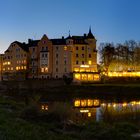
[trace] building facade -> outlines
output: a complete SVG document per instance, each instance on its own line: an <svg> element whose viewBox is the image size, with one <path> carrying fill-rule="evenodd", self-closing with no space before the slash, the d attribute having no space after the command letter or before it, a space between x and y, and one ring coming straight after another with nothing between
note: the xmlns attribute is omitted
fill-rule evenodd
<svg viewBox="0 0 140 140"><path fill-rule="evenodd" d="M7 50L5 52L3 57L2 74L3 80L22 79L26 79L28 75L27 76L28 72L29 54L28 47L25 43L21 43L17 41L16 41L12 43L11 44Z"/></svg>
<svg viewBox="0 0 140 140"><path fill-rule="evenodd" d="M3 78L9 80L19 76L24 75L24 79L28 78L31 79L48 79L53 78L55 79L62 78L65 76L69 76L73 75L74 82L75 81L99 81L100 78L97 69L97 59L96 40L91 31L91 29L89 29L89 33L82 36L72 36L70 35L66 38L50 39L45 35L39 40L34 40L30 39L29 38L28 43L21 43L17 41L13 42L5 52L3 57L2 68Z"/></svg>

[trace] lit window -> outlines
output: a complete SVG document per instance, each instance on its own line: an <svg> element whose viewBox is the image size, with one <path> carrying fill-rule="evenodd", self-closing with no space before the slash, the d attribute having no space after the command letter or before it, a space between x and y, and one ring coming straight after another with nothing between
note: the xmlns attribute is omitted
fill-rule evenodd
<svg viewBox="0 0 140 140"><path fill-rule="evenodd" d="M11 70L13 70L13 67L11 67Z"/></svg>
<svg viewBox="0 0 140 140"><path fill-rule="evenodd" d="M86 100L81 100L81 106L84 107L86 106Z"/></svg>
<svg viewBox="0 0 140 140"><path fill-rule="evenodd" d="M66 51L67 50L67 46L64 46L64 50Z"/></svg>
<svg viewBox="0 0 140 140"><path fill-rule="evenodd" d="M93 106L93 101L94 100L88 99L87 104L88 102L88 106Z"/></svg>
<svg viewBox="0 0 140 140"><path fill-rule="evenodd" d="M91 65L92 63L91 59L90 61L89 59L88 64Z"/></svg>
<svg viewBox="0 0 140 140"><path fill-rule="evenodd" d="M16 67L16 70L19 70L19 67Z"/></svg>
<svg viewBox="0 0 140 140"><path fill-rule="evenodd" d="M24 67L25 71L27 68L25 65Z"/></svg>
<svg viewBox="0 0 140 140"><path fill-rule="evenodd" d="M44 72L44 68L41 68L41 72Z"/></svg>
<svg viewBox="0 0 140 140"><path fill-rule="evenodd" d="M88 115L88 117L91 117L91 112L89 112Z"/></svg>
<svg viewBox="0 0 140 140"><path fill-rule="evenodd" d="M75 100L74 105L75 107L79 107L80 105L80 100Z"/></svg>

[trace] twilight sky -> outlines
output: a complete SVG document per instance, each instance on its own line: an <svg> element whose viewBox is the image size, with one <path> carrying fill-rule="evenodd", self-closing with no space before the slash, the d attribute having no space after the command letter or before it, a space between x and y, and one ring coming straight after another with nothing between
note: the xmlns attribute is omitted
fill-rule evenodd
<svg viewBox="0 0 140 140"><path fill-rule="evenodd" d="M63 36L67 37L70 29L71 35L82 35L88 32L90 24L91 25L93 34L94 34L98 42L98 44L102 42L124 42L125 40L134 39L137 41L140 40L140 28L139 30L140 22L140 0L0 0L0 53L2 53L7 49L11 42L16 40L26 42L28 38L36 39L40 39L43 34L47 34L49 38L57 38Z"/></svg>

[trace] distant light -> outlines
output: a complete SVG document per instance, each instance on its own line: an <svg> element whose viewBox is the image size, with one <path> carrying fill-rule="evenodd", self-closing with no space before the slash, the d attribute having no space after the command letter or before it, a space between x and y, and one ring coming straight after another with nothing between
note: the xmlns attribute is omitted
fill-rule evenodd
<svg viewBox="0 0 140 140"><path fill-rule="evenodd" d="M80 110L81 113L85 113L89 112L89 110Z"/></svg>
<svg viewBox="0 0 140 140"><path fill-rule="evenodd" d="M89 68L89 65L80 65L80 67L87 68Z"/></svg>

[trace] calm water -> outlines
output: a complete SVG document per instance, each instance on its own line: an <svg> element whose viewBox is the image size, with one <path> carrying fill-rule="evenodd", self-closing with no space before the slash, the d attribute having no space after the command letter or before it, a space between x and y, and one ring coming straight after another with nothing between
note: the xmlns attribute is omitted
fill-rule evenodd
<svg viewBox="0 0 140 140"><path fill-rule="evenodd" d="M111 122L118 121L127 121L140 123L140 99L138 100L122 100L116 101L112 99L105 100L96 98L74 98L74 99L67 101L54 101L56 100L51 101L46 99L40 103L40 109L45 112L54 112L58 114L65 119L72 120L70 121L77 122L82 122L94 120L99 121L107 121Z"/></svg>

